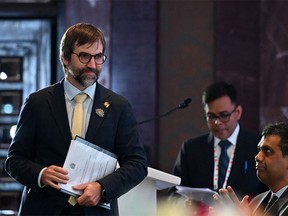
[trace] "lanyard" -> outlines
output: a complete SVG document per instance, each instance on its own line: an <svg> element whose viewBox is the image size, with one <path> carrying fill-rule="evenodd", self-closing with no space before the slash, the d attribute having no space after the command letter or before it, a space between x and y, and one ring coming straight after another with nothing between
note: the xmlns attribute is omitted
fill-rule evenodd
<svg viewBox="0 0 288 216"><path fill-rule="evenodd" d="M219 168L219 160L221 152L220 150L220 153L216 151L216 146L214 146L214 169L213 186L214 190L218 190L218 186ZM226 173L225 179L224 181L223 188L226 188L227 184L227 180L228 180L230 174L233 161L234 157L235 148L234 147L233 152L230 158L228 166Z"/></svg>

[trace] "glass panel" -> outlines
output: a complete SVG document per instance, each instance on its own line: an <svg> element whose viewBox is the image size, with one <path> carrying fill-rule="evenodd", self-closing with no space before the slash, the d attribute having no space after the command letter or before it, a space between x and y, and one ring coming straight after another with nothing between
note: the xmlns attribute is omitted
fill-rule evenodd
<svg viewBox="0 0 288 216"><path fill-rule="evenodd" d="M3 115L18 115L20 111L22 103L22 91L0 91L0 116Z"/></svg>
<svg viewBox="0 0 288 216"><path fill-rule="evenodd" d="M22 58L20 57L0 57L0 81L3 82L7 82L12 81L21 82L22 80Z"/></svg>

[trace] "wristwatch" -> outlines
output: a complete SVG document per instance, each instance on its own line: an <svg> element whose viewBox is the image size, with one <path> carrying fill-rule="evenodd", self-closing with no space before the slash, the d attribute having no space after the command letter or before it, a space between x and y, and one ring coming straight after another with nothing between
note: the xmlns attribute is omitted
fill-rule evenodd
<svg viewBox="0 0 288 216"><path fill-rule="evenodd" d="M96 181L100 184L101 188L101 200L105 202L107 200L106 197L106 191L104 186L98 181Z"/></svg>
<svg viewBox="0 0 288 216"><path fill-rule="evenodd" d="M106 199L106 192L105 194L106 191L104 187L102 185L101 198Z"/></svg>

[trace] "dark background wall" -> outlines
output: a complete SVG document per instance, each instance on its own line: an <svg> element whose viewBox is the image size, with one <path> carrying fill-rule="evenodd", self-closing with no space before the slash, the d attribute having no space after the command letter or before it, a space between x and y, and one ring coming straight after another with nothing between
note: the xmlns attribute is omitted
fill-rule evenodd
<svg viewBox="0 0 288 216"><path fill-rule="evenodd" d="M243 115L241 121L242 126L250 130L256 131L256 132L260 130L259 118L260 92L259 86L260 80L260 46L261 41L260 38L261 34L260 30L261 12L261 1L229 1L217 1L215 4L215 33L216 37L215 44L215 67L216 71L215 76L215 80L225 80L235 85L238 90L238 93L240 102L243 106Z"/></svg>
<svg viewBox="0 0 288 216"><path fill-rule="evenodd" d="M158 83L157 87L158 91L157 97L158 105L158 112L163 113L171 108L176 106L186 98L190 97L192 100L191 104L186 109L180 110L171 115L156 122L158 131L156 144L158 148L157 154L158 158L158 168L170 173L179 149L182 142L190 137L195 136L207 131L202 107L201 98L202 92L206 86L210 84L214 78L214 4L212 0L206 1L183 1L179 4L175 1L160 1L159 5L158 36L158 53L159 57L158 66Z"/></svg>
<svg viewBox="0 0 288 216"><path fill-rule="evenodd" d="M139 122L162 114L175 107L185 99L191 96L192 102L186 109L176 111L172 114L164 118L139 125L142 140L147 150L150 166L170 173L182 141L208 131L203 117L204 113L201 104L201 95L204 89L212 82L218 80L225 80L234 84L238 90L244 112L240 123L243 127L259 133L266 124L277 121L286 121L288 116L287 101L287 45L288 2L284 0L276 0L272 1L256 0L245 1L239 0L108 0L93 1L75 0L58 0L44 6L38 4L0 3L0 18L27 19L43 18L51 20L52 30L52 62L51 83L63 79L63 73L58 61L58 49L60 38L67 27L77 22L90 22L98 26L104 31L108 45L107 53L108 60L103 69L100 82L128 98L134 108L137 118Z"/></svg>

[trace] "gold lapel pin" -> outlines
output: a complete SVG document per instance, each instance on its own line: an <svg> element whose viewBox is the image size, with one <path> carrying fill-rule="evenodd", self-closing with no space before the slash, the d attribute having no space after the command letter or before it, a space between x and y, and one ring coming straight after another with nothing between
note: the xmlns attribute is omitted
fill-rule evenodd
<svg viewBox="0 0 288 216"><path fill-rule="evenodd" d="M110 103L108 102L104 102L105 109L106 107L107 109L110 105Z"/></svg>

